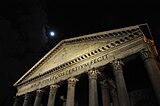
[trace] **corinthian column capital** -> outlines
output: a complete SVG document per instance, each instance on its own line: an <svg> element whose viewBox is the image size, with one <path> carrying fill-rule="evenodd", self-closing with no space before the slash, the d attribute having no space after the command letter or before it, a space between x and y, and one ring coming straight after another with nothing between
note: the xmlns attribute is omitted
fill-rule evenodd
<svg viewBox="0 0 160 106"><path fill-rule="evenodd" d="M140 52L142 59L143 60L147 59L152 57L152 55L148 48L144 48L146 49L142 49Z"/></svg>
<svg viewBox="0 0 160 106"><path fill-rule="evenodd" d="M114 72L122 72L122 65L124 65L124 63L120 60L113 60L112 62L112 66L114 70Z"/></svg>
<svg viewBox="0 0 160 106"><path fill-rule="evenodd" d="M41 89L40 90L39 88L36 92L41 93L45 91Z"/></svg>
<svg viewBox="0 0 160 106"><path fill-rule="evenodd" d="M57 84L54 84L50 85L50 90L49 95L48 102L47 106L54 106L55 102L56 93L58 89L60 86Z"/></svg>
<svg viewBox="0 0 160 106"><path fill-rule="evenodd" d="M89 79L97 79L97 76L101 73L96 69L91 69L93 70L89 70L88 73Z"/></svg>
<svg viewBox="0 0 160 106"><path fill-rule="evenodd" d="M75 97L74 99L75 93L75 88L76 82L79 80L75 78L73 78L72 77L68 79L68 86L67 95L66 106L74 106L74 102L75 103L74 101Z"/></svg>
<svg viewBox="0 0 160 106"><path fill-rule="evenodd" d="M74 87L77 81L80 81L76 78L71 77L71 78L68 79L68 85Z"/></svg>
<svg viewBox="0 0 160 106"><path fill-rule="evenodd" d="M60 87L58 84L52 84L51 86L50 84L50 89L56 89Z"/></svg>
<svg viewBox="0 0 160 106"><path fill-rule="evenodd" d="M37 97L38 96L41 96L43 94L44 90L40 89L39 88L36 92Z"/></svg>

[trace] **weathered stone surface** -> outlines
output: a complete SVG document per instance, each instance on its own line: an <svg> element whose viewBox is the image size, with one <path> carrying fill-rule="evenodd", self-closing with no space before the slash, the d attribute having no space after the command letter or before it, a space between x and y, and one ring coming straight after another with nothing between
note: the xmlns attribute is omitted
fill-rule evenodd
<svg viewBox="0 0 160 106"><path fill-rule="evenodd" d="M55 98L56 96L57 90L60 86L56 84L52 84L54 85L50 85L50 90L49 95L48 102L47 106L54 106L55 102Z"/></svg>
<svg viewBox="0 0 160 106"><path fill-rule="evenodd" d="M32 93L26 93L25 96L23 104L23 106L30 106L31 105L30 101L31 102Z"/></svg>
<svg viewBox="0 0 160 106"><path fill-rule="evenodd" d="M69 78L68 81L68 86L67 95L66 106L74 106L75 100L74 102L75 97L74 99L75 95L75 88L76 82L79 80L75 78Z"/></svg>
<svg viewBox="0 0 160 106"><path fill-rule="evenodd" d="M97 82L97 77L99 73L97 69L93 69L88 72L89 80L89 106L98 106L99 105L98 102L98 95Z"/></svg>
<svg viewBox="0 0 160 106"><path fill-rule="evenodd" d="M44 91L40 89L39 88L36 92L36 98L35 96L34 106L40 106L41 105L41 101L43 94Z"/></svg>
<svg viewBox="0 0 160 106"><path fill-rule="evenodd" d="M18 90L17 95L22 95L28 92L31 92L37 90L35 89L40 89L49 85L58 83L66 80L72 76L72 77L85 73L93 68L97 68L101 66L103 66L111 62L115 59L122 58L129 56L138 52L144 48L146 47L146 46L143 39L143 34L139 28L139 26L131 26L133 27L128 27L114 30L101 32L84 36L69 39L63 40L48 53L36 64L24 75L13 85L16 86ZM127 30L134 30L133 32L131 31L132 32L122 33ZM117 32L122 32L121 34Z"/></svg>
<svg viewBox="0 0 160 106"><path fill-rule="evenodd" d="M156 96L157 98L157 100L160 106L160 72L159 67L158 67L155 59L151 52L150 53L149 49L146 48L144 49L140 52L141 54L141 56L144 62L144 64L148 73L148 75L150 79L152 85Z"/></svg>
<svg viewBox="0 0 160 106"><path fill-rule="evenodd" d="M102 100L103 106L110 106L110 100L109 91L109 87L106 81L107 80L102 80L104 81L100 81L101 90L102 94Z"/></svg>
<svg viewBox="0 0 160 106"><path fill-rule="evenodd" d="M130 102L126 86L124 78L123 73L122 67L123 63L121 60L114 60L112 63L113 70L115 78L116 85L118 98L119 102L119 105L122 106L130 106Z"/></svg>

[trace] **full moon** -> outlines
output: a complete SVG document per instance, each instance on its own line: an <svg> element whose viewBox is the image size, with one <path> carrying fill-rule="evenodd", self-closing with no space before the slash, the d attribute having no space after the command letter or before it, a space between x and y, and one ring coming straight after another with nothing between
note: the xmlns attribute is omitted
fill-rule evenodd
<svg viewBox="0 0 160 106"><path fill-rule="evenodd" d="M54 36L55 34L52 30L50 33L50 36Z"/></svg>

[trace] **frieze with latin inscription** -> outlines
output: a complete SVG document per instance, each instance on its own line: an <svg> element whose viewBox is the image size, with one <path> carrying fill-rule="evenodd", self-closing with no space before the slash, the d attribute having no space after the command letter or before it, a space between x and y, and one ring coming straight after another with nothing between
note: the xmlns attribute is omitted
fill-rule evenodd
<svg viewBox="0 0 160 106"><path fill-rule="evenodd" d="M24 87L24 90L23 88L19 89L17 94L20 95L25 92L28 91L32 91L37 89L40 88L44 87L51 83L58 83L58 81L59 81L67 76L72 75L72 74L77 72L83 69L88 68L88 69L92 67L91 66L97 63L107 59L108 55L109 54L105 54L105 55L99 57L92 60L88 62L72 68L64 71L62 71L58 73L56 73L52 76L48 77L45 79L40 81L33 84L29 84L29 86Z"/></svg>
<svg viewBox="0 0 160 106"><path fill-rule="evenodd" d="M127 44L125 44L120 47L116 48L111 51L105 52L100 53L100 54L93 57L81 63L76 64L72 66L58 71L52 73L54 74L49 74L48 76L44 76L37 80L35 80L25 85L19 86L18 89L17 95L22 95L28 92L31 92L37 89L45 87L52 84L58 83L67 79L70 77L73 77L81 74L88 71L90 69L94 67L96 68L97 67L102 66L109 63L110 62L117 58L118 59L120 59L130 55L138 52L144 48L146 48L146 46L142 38L143 37L140 37Z"/></svg>

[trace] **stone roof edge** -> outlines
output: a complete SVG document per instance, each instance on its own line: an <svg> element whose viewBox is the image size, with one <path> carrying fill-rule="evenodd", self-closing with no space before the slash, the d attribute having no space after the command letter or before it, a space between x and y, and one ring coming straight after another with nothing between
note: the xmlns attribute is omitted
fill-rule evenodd
<svg viewBox="0 0 160 106"><path fill-rule="evenodd" d="M46 54L34 65L21 77L17 82L16 80L16 84L15 82L13 86L15 86L27 75L33 70L34 70L35 67L43 61L41 60L43 60L49 56L54 49L55 51L55 47L56 49L61 43L61 42L65 41L63 40L61 41L54 47Z"/></svg>
<svg viewBox="0 0 160 106"><path fill-rule="evenodd" d="M97 36L101 34L108 33L113 33L113 32L125 30L135 28L139 28L139 25L135 25L133 26L132 26L120 28L115 29L106 31L99 32L91 34L84 35L76 37L66 39L62 40L54 47L45 55L34 65L32 65L34 66L30 68L20 79L13 84L14 87L15 85L15 88L18 84L20 82L29 74L39 65L42 61L48 57L49 57L49 56L53 51L61 46L62 46L63 42L65 45L66 42L78 39L83 38L92 37L93 36Z"/></svg>

